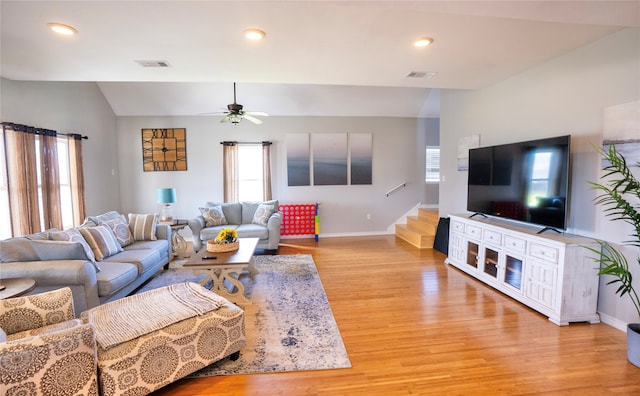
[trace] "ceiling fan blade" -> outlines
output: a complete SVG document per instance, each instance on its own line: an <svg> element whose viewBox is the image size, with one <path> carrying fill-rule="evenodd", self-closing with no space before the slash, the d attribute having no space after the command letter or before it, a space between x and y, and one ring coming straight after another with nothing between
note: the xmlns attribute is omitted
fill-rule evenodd
<svg viewBox="0 0 640 396"><path fill-rule="evenodd" d="M222 123L229 122L230 120L230 115L225 116L224 118L222 118L220 122Z"/></svg>
<svg viewBox="0 0 640 396"><path fill-rule="evenodd" d="M246 111L242 114L247 114L257 116L268 116L268 114L264 112L263 112Z"/></svg>
<svg viewBox="0 0 640 396"><path fill-rule="evenodd" d="M263 123L263 121L256 118L251 115L245 113L241 116L244 118L254 123L255 124L259 125Z"/></svg>

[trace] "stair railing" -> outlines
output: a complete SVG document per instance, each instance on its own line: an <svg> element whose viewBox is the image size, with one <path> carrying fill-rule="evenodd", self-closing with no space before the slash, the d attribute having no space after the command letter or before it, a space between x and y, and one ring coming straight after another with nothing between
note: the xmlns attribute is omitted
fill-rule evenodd
<svg viewBox="0 0 640 396"><path fill-rule="evenodd" d="M386 193L387 198L388 197L393 193L401 188L406 187L407 182L404 182L394 187Z"/></svg>

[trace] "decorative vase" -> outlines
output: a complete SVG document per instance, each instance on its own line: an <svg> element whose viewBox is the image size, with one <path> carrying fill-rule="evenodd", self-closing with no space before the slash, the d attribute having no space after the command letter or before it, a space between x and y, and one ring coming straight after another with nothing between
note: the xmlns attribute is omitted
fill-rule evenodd
<svg viewBox="0 0 640 396"><path fill-rule="evenodd" d="M640 367L640 323L632 323L627 325L627 343L628 359L634 366Z"/></svg>

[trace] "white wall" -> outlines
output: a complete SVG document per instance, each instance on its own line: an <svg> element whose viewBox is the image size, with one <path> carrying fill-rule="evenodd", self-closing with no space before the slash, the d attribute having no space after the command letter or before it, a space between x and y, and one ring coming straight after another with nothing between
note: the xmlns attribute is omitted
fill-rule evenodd
<svg viewBox="0 0 640 396"><path fill-rule="evenodd" d="M2 94L0 106L1 121L10 122L55 130L62 133L76 133L90 137L83 141L83 170L85 177L87 214L97 214L119 207L120 201L116 147L116 118L111 108L96 84L92 82L34 82L14 81L1 78L0 83Z"/></svg>
<svg viewBox="0 0 640 396"><path fill-rule="evenodd" d="M189 219L199 214L198 207L209 201L222 201L222 149L220 142L224 140L247 141L272 141L273 197L284 203L320 203L321 233L327 236L376 234L387 233L387 227L419 202L424 202L429 190L424 187L424 146L428 133L437 136L438 130L429 121L406 118L318 117L268 117L260 127L245 121L237 125L219 123L220 117L119 117L117 123L118 147L118 159L120 170L121 211L158 212L160 208L155 202L155 189L161 187L176 187L178 201L173 207L174 217ZM286 134L303 133L316 134L337 132L354 133L373 133L373 185L291 187L287 186L286 151ZM145 128L187 128L187 171L157 172L142 172L141 130ZM386 198L386 191L403 182L409 182L406 187ZM188 228L182 234L189 236Z"/></svg>
<svg viewBox="0 0 640 396"><path fill-rule="evenodd" d="M600 174L599 158L591 145L601 145L604 108L640 99L640 28L623 30L488 88L477 91L441 91L440 143L442 153L456 153L459 138L479 133L482 146L568 134L572 134L572 183L570 199L569 232L617 242L627 239L629 228L622 227L619 222L614 225L602 217L602 210L594 205L595 192L588 186L587 181L596 181ZM457 171L456 155L442 155L441 171L446 181L440 185L440 215L465 212L467 173ZM626 297L622 299L614 295L612 286L600 286L599 311L614 321L637 322L638 318ZM634 269L640 271L637 265L638 249L630 254L629 260ZM640 273L635 278L640 280Z"/></svg>

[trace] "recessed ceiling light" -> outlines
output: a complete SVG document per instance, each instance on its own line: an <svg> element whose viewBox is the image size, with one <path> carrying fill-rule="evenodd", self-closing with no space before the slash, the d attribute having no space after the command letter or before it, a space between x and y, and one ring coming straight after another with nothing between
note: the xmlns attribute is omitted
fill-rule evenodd
<svg viewBox="0 0 640 396"><path fill-rule="evenodd" d="M74 35L78 32L77 31L76 29L70 26L64 24L58 23L49 23L48 25L51 30L61 35L70 36Z"/></svg>
<svg viewBox="0 0 640 396"><path fill-rule="evenodd" d="M257 29L249 29L244 31L244 34L247 39L252 40L260 40L266 36L266 34L264 31Z"/></svg>
<svg viewBox="0 0 640 396"><path fill-rule="evenodd" d="M433 38L429 37L421 37L414 42L414 45L417 47L425 47L433 43Z"/></svg>

